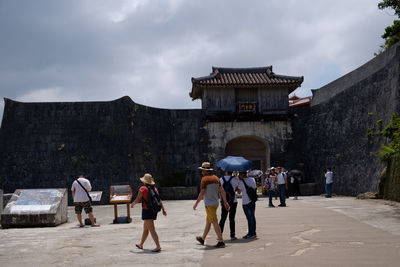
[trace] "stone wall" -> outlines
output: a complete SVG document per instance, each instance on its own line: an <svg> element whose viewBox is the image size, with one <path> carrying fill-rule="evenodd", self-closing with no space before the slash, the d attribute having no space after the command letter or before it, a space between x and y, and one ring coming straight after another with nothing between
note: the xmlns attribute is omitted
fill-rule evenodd
<svg viewBox="0 0 400 267"><path fill-rule="evenodd" d="M197 186L185 187L181 186L183 187L163 187L159 188L160 198L163 200L182 200L193 199L197 199L198 195L198 188Z"/></svg>
<svg viewBox="0 0 400 267"><path fill-rule="evenodd" d="M206 137L202 130L202 110L169 110L152 108L136 104L127 96L114 101L98 102L49 103L23 103L5 99L5 109L0 134L0 156L2 160L0 167L1 186L8 194L17 189L34 188L69 188L79 173L84 172L90 180L94 190L103 190L102 204L108 203L109 185L131 184L136 192L140 183L138 179L146 172L153 174L157 182L162 183L163 179L171 179L176 176L183 177L183 185L197 185L200 177L197 167L205 157L207 142ZM71 204L72 198L70 193L69 198Z"/></svg>
<svg viewBox="0 0 400 267"><path fill-rule="evenodd" d="M292 167L303 162L305 174L305 181L311 182L315 181L317 185L317 193L322 193L324 189L324 172L326 167L332 167L334 174L334 193L354 196L360 193L371 191L377 192L379 176L384 167L375 154L385 140L381 137L367 137L367 131L377 126L377 121L381 120L381 125L386 125L390 121L392 113L399 112L400 100L399 72L400 60L399 46L395 46L354 71L323 87L314 93L311 107L293 109L293 141L289 146L293 155Z"/></svg>
<svg viewBox="0 0 400 267"><path fill-rule="evenodd" d="M253 122L206 122L205 129L209 136L209 154L211 162L221 159L225 156L225 148L228 142L237 137L253 137L258 138L264 142L267 148L266 165L269 166L285 165L285 155L287 151L287 142L292 139L291 121L255 121Z"/></svg>
<svg viewBox="0 0 400 267"><path fill-rule="evenodd" d="M3 190L0 189L0 216L3 210Z"/></svg>

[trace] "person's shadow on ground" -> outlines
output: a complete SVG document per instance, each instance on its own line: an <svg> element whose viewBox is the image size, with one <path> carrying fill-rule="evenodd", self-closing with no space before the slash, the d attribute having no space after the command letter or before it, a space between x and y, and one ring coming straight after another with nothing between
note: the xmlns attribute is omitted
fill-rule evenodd
<svg viewBox="0 0 400 267"><path fill-rule="evenodd" d="M232 245L230 244L243 243L247 243L252 242L258 240L258 238L253 238L255 239L238 239L233 241L229 240L226 240L225 242L227 246ZM197 244L198 246L202 246L198 249L203 250L212 250L219 249L221 248L216 248L215 245L205 245Z"/></svg>

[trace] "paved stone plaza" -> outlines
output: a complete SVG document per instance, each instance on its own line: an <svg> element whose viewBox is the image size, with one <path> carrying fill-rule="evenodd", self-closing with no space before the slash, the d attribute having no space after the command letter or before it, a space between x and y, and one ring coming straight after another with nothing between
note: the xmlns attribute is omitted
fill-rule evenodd
<svg viewBox="0 0 400 267"><path fill-rule="evenodd" d="M133 222L129 224L112 224L113 216L113 206L96 206L94 210L97 220L102 226L98 228L78 228L72 206L68 208L69 222L56 227L7 229L0 230L0 266L162 266L331 266L397 266L400 259L400 204L381 200L359 200L349 197L337 197L328 199L318 196L304 197L297 201L289 200L287 208L267 208L267 199L262 198L257 203L256 213L258 239L249 241L240 238L234 242L227 241L227 248L214 250L213 246L217 243L215 233L211 230L204 247L196 243L195 236L201 234L204 226L204 210L202 202L197 211L192 210L194 200L182 201L165 201L168 217L159 216L156 225L163 251L157 254L150 252L155 245L149 236L144 251L138 250L134 245L141 238L142 224L139 206L133 210ZM246 234L247 226L243 211L239 205L236 220L238 237ZM126 210L124 205L119 208L120 215L124 215ZM227 225L224 237L229 237L229 226Z"/></svg>

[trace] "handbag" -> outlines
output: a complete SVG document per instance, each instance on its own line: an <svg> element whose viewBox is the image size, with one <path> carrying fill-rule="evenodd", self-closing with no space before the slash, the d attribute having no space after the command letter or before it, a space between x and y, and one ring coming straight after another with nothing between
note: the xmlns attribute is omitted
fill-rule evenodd
<svg viewBox="0 0 400 267"><path fill-rule="evenodd" d="M92 201L92 199L90 195L84 186L80 183L78 179L76 179L76 180L81 187L83 188L87 195L89 199L90 204Z"/></svg>

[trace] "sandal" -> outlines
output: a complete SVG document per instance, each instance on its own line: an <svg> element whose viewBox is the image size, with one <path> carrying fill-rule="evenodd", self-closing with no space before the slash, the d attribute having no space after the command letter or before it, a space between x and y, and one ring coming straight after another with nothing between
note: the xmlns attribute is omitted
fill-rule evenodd
<svg viewBox="0 0 400 267"><path fill-rule="evenodd" d="M157 249L154 249L151 251L156 253L161 251L161 248L155 248Z"/></svg>
<svg viewBox="0 0 400 267"><path fill-rule="evenodd" d="M139 249L143 249L143 246L138 245L140 244L135 244L135 246Z"/></svg>

